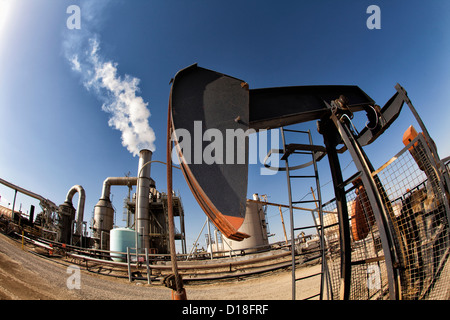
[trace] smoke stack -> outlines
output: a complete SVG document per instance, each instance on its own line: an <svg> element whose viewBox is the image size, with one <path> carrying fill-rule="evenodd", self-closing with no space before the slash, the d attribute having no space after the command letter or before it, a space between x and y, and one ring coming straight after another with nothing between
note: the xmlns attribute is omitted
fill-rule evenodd
<svg viewBox="0 0 450 320"><path fill-rule="evenodd" d="M150 245L149 240L149 196L151 180L150 175L150 164L144 165L151 160L152 156L152 152L146 149L142 149L139 154L139 164L137 177L138 177L137 189L136 206L137 227L136 232L138 233L140 241L139 242L139 248L149 248Z"/></svg>

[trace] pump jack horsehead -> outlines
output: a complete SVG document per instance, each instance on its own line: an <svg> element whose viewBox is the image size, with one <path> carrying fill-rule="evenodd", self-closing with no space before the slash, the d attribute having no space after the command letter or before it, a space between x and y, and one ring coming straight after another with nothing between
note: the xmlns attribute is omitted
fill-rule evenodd
<svg viewBox="0 0 450 320"><path fill-rule="evenodd" d="M387 268L390 297L394 299L399 297L398 274L394 267L398 259L398 252L393 250L392 237L388 231L386 205L383 201L384 189L371 174L374 170L362 147L375 141L397 118L405 102L412 107L405 91L400 85L396 86L397 91L382 109L363 91L357 86L345 85L303 86L250 89L248 84L243 80L214 71L202 68L195 64L179 71L171 81L172 85L169 100L169 114L172 136L183 174L193 194L206 215L227 238L240 241L250 236L239 231L245 217L248 171L249 144L247 135L243 135L241 143L224 146L219 152L245 155L245 161L207 163L202 159L193 161L185 150L204 150L208 143L202 140L187 139L186 136L202 135L209 129L213 129L225 138L227 130L246 132L250 129L255 131L278 128L289 125L311 121L318 121L318 129L324 140L325 147L323 152L317 154L317 161L327 154L332 175L338 213L341 263L341 282L340 299L348 299L350 295L351 263L351 234L348 222L347 202L344 191L344 183L337 154L349 150L359 172L359 193L367 196L371 212L379 229ZM368 119L367 126L356 135L351 129L350 122L354 112L365 111ZM352 230L352 234L363 237L369 226L354 224L362 230ZM338 144L344 144L343 148L337 149ZM297 146L292 144L291 149Z"/></svg>

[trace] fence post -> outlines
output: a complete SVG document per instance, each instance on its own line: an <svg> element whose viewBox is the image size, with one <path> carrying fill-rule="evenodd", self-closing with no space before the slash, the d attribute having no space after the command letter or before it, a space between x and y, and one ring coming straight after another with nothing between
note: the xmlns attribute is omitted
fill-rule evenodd
<svg viewBox="0 0 450 320"><path fill-rule="evenodd" d="M145 248L146 263L147 271L147 278L149 286L151 284L150 275L149 258L148 252L148 248Z"/></svg>
<svg viewBox="0 0 450 320"><path fill-rule="evenodd" d="M129 282L132 282L131 268L130 263L130 249L131 248L127 247L127 260L128 274Z"/></svg>

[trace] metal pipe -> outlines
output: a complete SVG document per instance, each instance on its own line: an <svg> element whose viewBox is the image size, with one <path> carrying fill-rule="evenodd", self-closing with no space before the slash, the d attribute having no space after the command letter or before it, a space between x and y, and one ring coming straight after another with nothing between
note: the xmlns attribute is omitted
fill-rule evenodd
<svg viewBox="0 0 450 320"><path fill-rule="evenodd" d="M13 222L14 220L14 214L16 198L18 190L16 189L15 188L14 200L13 198L13 203L11 211L11 218Z"/></svg>
<svg viewBox="0 0 450 320"><path fill-rule="evenodd" d="M110 198L111 185L118 185L131 186L137 184L137 177L109 177L104 180L103 185L101 198L99 200L94 209L94 236L100 238L103 231L109 232L113 227L113 220L114 210L111 203ZM103 246L103 240L98 248L102 249L108 245Z"/></svg>
<svg viewBox="0 0 450 320"><path fill-rule="evenodd" d="M210 252L211 256L210 257L212 261L213 258L213 253L212 240L210 226L210 221L208 217L207 221L208 231L208 243L210 248Z"/></svg>
<svg viewBox="0 0 450 320"><path fill-rule="evenodd" d="M182 264L179 267L180 270L203 269L212 269L237 266L256 263L263 262L271 260L275 261L291 254L287 251L281 253L262 257L245 260L237 260L220 263L190 264L192 263ZM123 266L127 266L129 262L119 262L101 259L88 256L70 252L65 253L71 257L88 261L92 261L107 265ZM148 267L152 270L171 270L173 266L170 264L155 264ZM290 260L287 266L291 264Z"/></svg>
<svg viewBox="0 0 450 320"><path fill-rule="evenodd" d="M208 219L207 217L202 227L200 232L197 237L189 254L190 255L188 255L186 260L189 260L190 256L197 245L199 239L202 233L204 228L208 221Z"/></svg>
<svg viewBox="0 0 450 320"><path fill-rule="evenodd" d="M7 181L0 178L0 183L14 190L26 195L36 199L40 201L40 204L43 208L48 209L52 211L56 211L58 210L58 206L48 199L45 198L40 195L13 184Z"/></svg>
<svg viewBox="0 0 450 320"><path fill-rule="evenodd" d="M149 233L149 200L150 184L152 180L150 177L150 163L152 156L152 152L146 149L142 149L139 154L139 159L137 191L136 202L137 200L136 209L136 223L137 221L136 230L140 234L139 248L150 248Z"/></svg>
<svg viewBox="0 0 450 320"><path fill-rule="evenodd" d="M151 275L151 271L149 263L149 261L148 248L145 248L145 256L147 272L147 282L150 286L151 282L150 275Z"/></svg>
<svg viewBox="0 0 450 320"><path fill-rule="evenodd" d="M169 101L167 131L166 159L167 165L166 164L167 180L167 207L169 227L169 239L172 268L173 275L175 279L175 288L172 288L173 291L172 294L174 300L187 300L185 288L184 290L181 276L179 275L178 268L176 253L175 242L175 228L173 214L172 186L172 152L173 148L172 135L172 118L171 101Z"/></svg>
<svg viewBox="0 0 450 320"><path fill-rule="evenodd" d="M35 193L20 187L9 182L0 178L0 183L8 187L26 195L41 201L47 201L52 202ZM58 207L54 204L53 203L54 207Z"/></svg>
<svg viewBox="0 0 450 320"><path fill-rule="evenodd" d="M85 191L82 186L78 185L74 185L68 192L65 202L72 204L72 200L74 195L78 192L79 196L77 208L77 218L76 229L75 234L81 235L81 226L83 222L84 215L85 197Z"/></svg>
<svg viewBox="0 0 450 320"><path fill-rule="evenodd" d="M132 280L131 267L131 263L130 259L131 257L130 253L130 249L131 248L127 247L127 262L128 274L129 282L133 281Z"/></svg>
<svg viewBox="0 0 450 320"><path fill-rule="evenodd" d="M289 208L289 205L287 205L275 203L264 201L259 200L247 199L247 202L253 202L260 203L263 205L268 205L286 208ZM305 211L316 212L318 208L314 209L295 206L294 206L292 208L296 210L301 210ZM336 214L336 212L334 211L323 211L323 213L329 213Z"/></svg>
<svg viewBox="0 0 450 320"><path fill-rule="evenodd" d="M116 185L114 186L120 185L133 186L137 185L137 177L109 177L104 180L103 185L102 194L101 198L104 199L109 199L110 197L110 189L112 185Z"/></svg>

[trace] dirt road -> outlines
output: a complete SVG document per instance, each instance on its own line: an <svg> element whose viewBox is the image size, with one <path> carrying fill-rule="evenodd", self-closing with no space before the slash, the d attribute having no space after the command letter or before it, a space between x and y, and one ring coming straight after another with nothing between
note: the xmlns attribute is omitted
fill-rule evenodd
<svg viewBox="0 0 450 320"><path fill-rule="evenodd" d="M31 248L21 249L21 244L0 233L0 300L18 300L22 299L33 300L165 300L171 299L171 290L159 285L149 285L142 282L129 283L127 279L119 279L96 275L83 270L80 271L80 288L72 288L70 278L73 274L66 264L62 264L30 253ZM237 281L197 285L185 285L189 300L268 300L286 300L291 299L291 274L288 270L256 278ZM297 298L308 297L318 292L318 281L316 277L301 282L302 287L298 287ZM320 271L320 265L298 269L297 276L312 274Z"/></svg>

